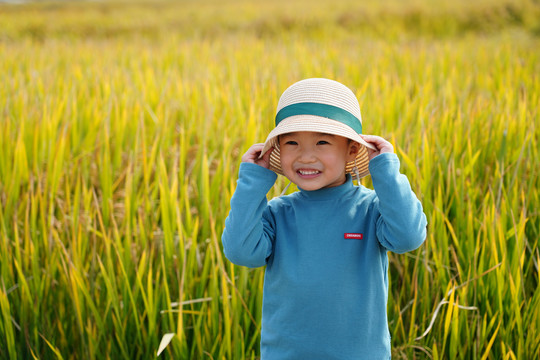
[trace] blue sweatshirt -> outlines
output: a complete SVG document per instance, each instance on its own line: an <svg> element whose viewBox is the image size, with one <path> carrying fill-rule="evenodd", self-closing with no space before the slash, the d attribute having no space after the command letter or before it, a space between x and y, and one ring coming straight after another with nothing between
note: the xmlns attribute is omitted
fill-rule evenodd
<svg viewBox="0 0 540 360"><path fill-rule="evenodd" d="M231 210L226 220L222 239L225 256L233 263L249 267L266 266L264 283L261 340L261 359L268 360L390 359L391 354L387 315L388 280L387 275L388 264L387 251L402 253L418 248L425 239L427 222L420 203L412 191L406 177L399 173L399 160L395 154L385 153L373 158L369 166L375 191L359 186L354 186L350 175L344 185L312 191L299 191L267 202L266 195L273 185L277 177L274 172L252 163L241 163L236 190L231 200Z"/></svg>

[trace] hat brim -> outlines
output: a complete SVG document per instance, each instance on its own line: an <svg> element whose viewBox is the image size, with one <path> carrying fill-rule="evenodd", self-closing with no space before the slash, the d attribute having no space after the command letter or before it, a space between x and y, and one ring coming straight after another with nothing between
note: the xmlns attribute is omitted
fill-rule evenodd
<svg viewBox="0 0 540 360"><path fill-rule="evenodd" d="M294 115L280 122L269 134L265 142L261 153L261 157L272 148L274 149L270 156L270 169L279 174L284 175L281 167L280 152L278 140L278 136L288 133L301 131L316 132L341 136L352 140L358 142L361 146L355 160L346 164L346 171L356 177L355 166L360 177L363 177L369 174L369 158L367 149L377 150L374 146L363 140L361 136L350 127L338 121L327 118L314 115Z"/></svg>

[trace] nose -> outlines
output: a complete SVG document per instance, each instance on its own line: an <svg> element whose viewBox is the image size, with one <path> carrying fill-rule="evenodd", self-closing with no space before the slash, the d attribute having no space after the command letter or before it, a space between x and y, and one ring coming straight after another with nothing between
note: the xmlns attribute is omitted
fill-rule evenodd
<svg viewBox="0 0 540 360"><path fill-rule="evenodd" d="M304 147L300 150L297 161L305 164L308 164L316 162L316 157L314 152L312 149Z"/></svg>

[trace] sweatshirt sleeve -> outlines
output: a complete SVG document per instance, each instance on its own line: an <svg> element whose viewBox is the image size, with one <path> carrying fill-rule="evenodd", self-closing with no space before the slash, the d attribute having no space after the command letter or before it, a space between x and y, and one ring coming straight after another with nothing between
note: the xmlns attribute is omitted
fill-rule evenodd
<svg viewBox="0 0 540 360"><path fill-rule="evenodd" d="M383 153L372 159L369 166L374 188L377 195L380 215L377 221L377 236L381 245L392 252L403 253L414 250L425 241L427 221L420 202L412 191L407 177L399 172L400 163L396 154L390 153Z"/></svg>
<svg viewBox="0 0 540 360"><path fill-rule="evenodd" d="M231 209L225 223L225 228L222 235L223 250L226 257L235 264L250 267L258 267L266 265L266 259L271 255L274 236L274 224L268 210L266 195L275 182L277 175L272 171L252 163L241 163L236 189L231 199Z"/></svg>

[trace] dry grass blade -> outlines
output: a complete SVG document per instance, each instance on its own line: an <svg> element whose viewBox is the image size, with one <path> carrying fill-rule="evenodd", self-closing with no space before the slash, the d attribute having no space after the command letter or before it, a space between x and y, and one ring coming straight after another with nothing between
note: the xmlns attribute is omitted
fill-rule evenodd
<svg viewBox="0 0 540 360"><path fill-rule="evenodd" d="M167 333L169 334L165 334L162 338L156 355L157 356L159 357L160 355L166 348L172 340L176 334L174 333Z"/></svg>

